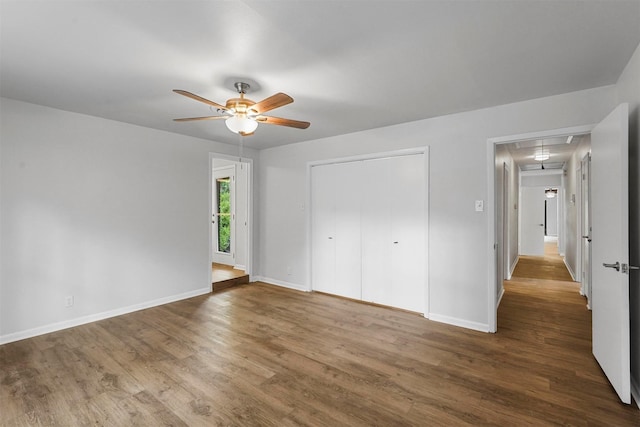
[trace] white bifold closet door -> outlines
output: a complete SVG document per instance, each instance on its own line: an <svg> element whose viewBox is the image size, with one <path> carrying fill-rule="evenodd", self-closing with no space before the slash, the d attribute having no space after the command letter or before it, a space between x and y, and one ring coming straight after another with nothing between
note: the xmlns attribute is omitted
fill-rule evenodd
<svg viewBox="0 0 640 427"><path fill-rule="evenodd" d="M425 313L425 171L426 167L424 154L411 155L316 166L311 171L312 212L311 216L312 250L312 286L314 290Z"/></svg>
<svg viewBox="0 0 640 427"><path fill-rule="evenodd" d="M424 313L425 307L425 164L424 155L410 155L363 162L363 181L367 183L362 189L362 300Z"/></svg>
<svg viewBox="0 0 640 427"><path fill-rule="evenodd" d="M313 244L312 257L312 281L314 290L361 300L361 244L360 221L360 192L361 164L352 162L327 165L312 168L312 240Z"/></svg>

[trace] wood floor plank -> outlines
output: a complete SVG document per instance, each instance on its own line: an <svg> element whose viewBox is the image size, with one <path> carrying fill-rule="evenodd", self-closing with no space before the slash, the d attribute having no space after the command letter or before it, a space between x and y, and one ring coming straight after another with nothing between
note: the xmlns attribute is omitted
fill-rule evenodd
<svg viewBox="0 0 640 427"><path fill-rule="evenodd" d="M433 322L414 314L315 293L298 292L257 282L27 340L0 346L0 425L180 425L197 426L226 425L320 426L333 425L367 426L376 425L597 425L640 426L640 412L637 407L621 404L590 352L590 314L574 282L515 277L504 284L506 291L499 309L498 334L488 334Z"/></svg>

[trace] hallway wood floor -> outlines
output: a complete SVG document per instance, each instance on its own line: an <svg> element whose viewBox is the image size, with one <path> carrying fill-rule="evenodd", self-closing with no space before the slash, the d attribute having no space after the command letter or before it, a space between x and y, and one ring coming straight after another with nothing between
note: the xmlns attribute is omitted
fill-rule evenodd
<svg viewBox="0 0 640 427"><path fill-rule="evenodd" d="M620 404L590 353L590 316L573 282L521 280L506 282L506 292L499 310L499 333L487 334L429 321L417 315L315 293L304 293L259 283L238 286L223 291L0 346L0 413L2 425L205 426L292 426L512 425L640 426L639 408Z"/></svg>
<svg viewBox="0 0 640 427"><path fill-rule="evenodd" d="M565 281L571 281L573 280L565 264L563 259L558 253L557 240L545 241L544 248L544 257L519 255L519 259L513 274L514 277Z"/></svg>

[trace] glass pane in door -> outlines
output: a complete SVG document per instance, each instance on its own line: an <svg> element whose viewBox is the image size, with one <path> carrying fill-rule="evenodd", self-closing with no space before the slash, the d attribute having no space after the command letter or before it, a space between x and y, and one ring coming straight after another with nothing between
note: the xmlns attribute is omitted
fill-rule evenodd
<svg viewBox="0 0 640 427"><path fill-rule="evenodd" d="M217 218L218 216L217 227L218 234L217 249L219 252L230 253L231 239L231 209L230 186L230 177L216 178Z"/></svg>

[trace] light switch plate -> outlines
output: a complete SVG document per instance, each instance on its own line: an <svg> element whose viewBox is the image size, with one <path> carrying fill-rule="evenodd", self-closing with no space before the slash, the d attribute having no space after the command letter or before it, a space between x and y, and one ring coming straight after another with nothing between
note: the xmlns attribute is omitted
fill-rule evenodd
<svg viewBox="0 0 640 427"><path fill-rule="evenodd" d="M483 204L483 200L476 200L475 203L475 211L478 212L482 212L484 209Z"/></svg>

